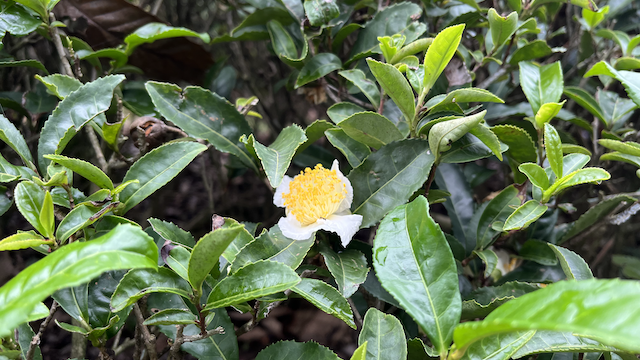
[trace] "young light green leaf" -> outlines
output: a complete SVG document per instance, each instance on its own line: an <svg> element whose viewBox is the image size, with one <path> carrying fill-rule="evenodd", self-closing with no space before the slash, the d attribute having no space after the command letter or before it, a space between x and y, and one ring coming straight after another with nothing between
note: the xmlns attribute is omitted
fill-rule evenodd
<svg viewBox="0 0 640 360"><path fill-rule="evenodd" d="M548 161L549 161L550 166L558 179L563 178L563 162L562 147L561 140L557 132L554 127L547 123L544 126L544 144Z"/></svg>
<svg viewBox="0 0 640 360"><path fill-rule="evenodd" d="M371 360L401 359L405 359L407 355L407 346L403 327L401 323L395 316L384 313L374 308L369 308L364 318L362 329L358 338L358 346L367 343L366 354L366 359Z"/></svg>
<svg viewBox="0 0 640 360"><path fill-rule="evenodd" d="M164 309L155 313L145 320L143 324L148 326L155 325L187 325L196 323L196 317L190 310L186 309Z"/></svg>
<svg viewBox="0 0 640 360"><path fill-rule="evenodd" d="M320 280L304 278L296 285L291 290L303 297L321 310L340 319L355 330L356 328L351 308L348 302L335 288Z"/></svg>
<svg viewBox="0 0 640 360"><path fill-rule="evenodd" d="M188 282L169 269L161 267L156 270L142 269L134 269L128 272L120 281L115 291L111 297L110 305L113 312L118 312L134 303L145 295L156 292L173 293L188 299L192 293L192 289Z"/></svg>
<svg viewBox="0 0 640 360"><path fill-rule="evenodd" d="M550 186L548 177L544 169L538 165L534 163L523 163L517 168L526 175L532 184L538 187L543 190L545 190Z"/></svg>
<svg viewBox="0 0 640 360"><path fill-rule="evenodd" d="M486 126L482 124L478 124L470 129L469 133L477 137L482 143L486 145L497 158L501 161L503 161L502 152L507 151L502 149L501 144L497 136Z"/></svg>
<svg viewBox="0 0 640 360"><path fill-rule="evenodd" d="M368 341L366 341L360 345L354 352L351 357L350 360L366 360L367 349Z"/></svg>
<svg viewBox="0 0 640 360"><path fill-rule="evenodd" d="M606 15L609 11L609 4L595 11L585 8L582 9L582 16L586 23L589 27L589 30L593 29L603 21Z"/></svg>
<svg viewBox="0 0 640 360"><path fill-rule="evenodd" d="M24 217L39 233L44 235L47 234L47 230L44 225L40 222L40 213L43 206L45 194L41 187L30 181L22 181L15 187L14 194L17 207L20 212Z"/></svg>
<svg viewBox="0 0 640 360"><path fill-rule="evenodd" d="M265 146L254 140L253 145L258 158L261 160L263 168L272 187L277 188L281 182L285 173L289 167L290 163L297 148L307 140L305 133L298 125L291 125L282 130L274 142L268 147Z"/></svg>
<svg viewBox="0 0 640 360"><path fill-rule="evenodd" d="M594 183L607 180L612 176L607 171L601 168L585 168L583 169L577 170L559 179L545 191L544 190L542 201L548 201L550 197L560 192L566 188L586 183Z"/></svg>
<svg viewBox="0 0 640 360"><path fill-rule="evenodd" d="M378 149L396 140L405 138L393 122L384 116L374 112L361 112L351 115L337 124L346 134L355 140L371 147Z"/></svg>
<svg viewBox="0 0 640 360"><path fill-rule="evenodd" d="M352 69L350 70L344 70L339 72L339 75L343 77L353 83L367 98L375 108L378 108L380 103L380 92L375 82L367 78L363 71L358 69ZM359 111L353 111L355 112L364 111L364 109L360 109ZM337 104L332 106L333 107L339 104ZM330 116L332 119L334 118Z"/></svg>
<svg viewBox="0 0 640 360"><path fill-rule="evenodd" d="M510 39L517 29L518 27L518 13L514 11L505 17L500 16L494 8L490 8L488 12L488 18L492 41L492 47L487 49L488 53L492 54Z"/></svg>
<svg viewBox="0 0 640 360"><path fill-rule="evenodd" d="M51 244L56 240L52 239L45 239L38 234L32 231L26 232L19 232L15 234L0 240L0 251L17 250L24 249L41 245L47 245Z"/></svg>
<svg viewBox="0 0 640 360"><path fill-rule="evenodd" d="M573 280L585 280L594 278L592 273L589 267L582 257L572 251L562 247L550 243L548 244L555 253L567 278Z"/></svg>
<svg viewBox="0 0 640 360"><path fill-rule="evenodd" d="M446 96L440 101L435 104L430 106L429 111L431 113L436 113L436 112L449 110L452 106L459 109L458 103L483 102L504 103L504 101L492 93L484 89L474 88L460 88L452 91L446 94Z"/></svg>
<svg viewBox="0 0 640 360"><path fill-rule="evenodd" d="M198 155L202 152L207 149L207 146L196 142L181 141L177 142L168 143L152 150L134 163L129 169L125 175L123 182L134 180L138 180L139 184L132 184L126 187L120 194L120 200L125 206L118 212L122 215L167 183L176 176Z"/></svg>
<svg viewBox="0 0 640 360"><path fill-rule="evenodd" d="M352 208L354 213L363 215L362 228L369 227L375 224L391 210L397 206L404 204L415 191L423 185L427 178L434 161L434 156L429 153L428 143L424 140L412 139L395 142L385 146L371 155L359 166L349 173L348 178L354 187L354 197ZM393 169L387 165L394 163Z"/></svg>
<svg viewBox="0 0 640 360"><path fill-rule="evenodd" d="M5 142L10 147L20 156L24 164L35 171L35 167L31 153L27 144L22 135L18 130L13 123L8 120L4 115L0 114L0 140Z"/></svg>
<svg viewBox="0 0 640 360"><path fill-rule="evenodd" d="M520 200L518 196L519 191L512 185L503 190L495 197L490 201L480 217L477 229L477 242L476 249L483 250L487 248L492 242L495 237L500 233L492 228L492 224L498 221L504 222L510 214L514 211L512 206L520 206Z"/></svg>
<svg viewBox="0 0 640 360"><path fill-rule="evenodd" d="M634 156L640 156L640 144L633 142L622 142L618 140L606 139L599 139L598 143L606 148L617 151Z"/></svg>
<svg viewBox="0 0 640 360"><path fill-rule="evenodd" d="M535 200L529 200L524 204L517 208L507 219L504 224L503 231L515 230L525 228L542 216L547 211L548 207Z"/></svg>
<svg viewBox="0 0 640 360"><path fill-rule="evenodd" d="M209 310L211 309L224 307L287 290L298 284L301 279L289 266L278 262L260 260L245 266L217 283L209 295L205 309Z"/></svg>
<svg viewBox="0 0 640 360"><path fill-rule="evenodd" d="M87 242L77 242L65 246L52 253L25 269L0 288L0 302L5 305L0 311L0 336L7 336L16 327L25 320L36 305L57 290L65 287L74 286L87 282L105 271L112 270L134 268L156 268L157 264L158 250L153 240L140 229L129 225L120 225L105 235Z"/></svg>
<svg viewBox="0 0 640 360"><path fill-rule="evenodd" d="M327 246L322 246L320 251L324 258L327 267L335 279L339 289L343 296L348 298L356 292L361 284L365 281L369 270L365 256L360 251L354 250L346 250L336 254L332 249Z"/></svg>
<svg viewBox="0 0 640 360"><path fill-rule="evenodd" d="M325 135L328 141L342 153L346 158L350 165L354 168L360 165L371 153L369 147L348 136L342 129L329 129L325 131Z"/></svg>
<svg viewBox="0 0 640 360"><path fill-rule="evenodd" d="M124 41L126 45L125 54L130 56L136 48L141 45L147 43L152 43L158 40L169 38L182 37L199 37L204 43L208 43L211 41L210 36L206 33L197 33L185 28L168 26L162 23L149 23L140 27L134 32L125 37Z"/></svg>
<svg viewBox="0 0 640 360"><path fill-rule="evenodd" d="M424 61L425 73L423 82L424 92L428 92L433 86L438 78L454 55L461 40L465 25L461 24L459 25L451 26L444 29L437 35L427 50Z"/></svg>
<svg viewBox="0 0 640 360"><path fill-rule="evenodd" d="M435 155L436 161L440 158L440 154L450 149L452 143L464 136L469 130L479 124L483 119L486 113L486 110L477 114L464 117L457 119L441 122L434 125L429 132L429 146L433 155Z"/></svg>
<svg viewBox="0 0 640 360"><path fill-rule="evenodd" d="M48 159L65 167L85 178L101 188L114 190L114 186L110 178L101 170L92 164L82 160L59 155L45 155L44 158Z"/></svg>
<svg viewBox="0 0 640 360"><path fill-rule="evenodd" d="M294 88L297 88L323 77L328 74L334 71L342 68L342 62L334 53L320 53L315 56L305 64L298 75ZM308 1L305 1L305 6L307 2L311 2L315 0Z"/></svg>
<svg viewBox="0 0 640 360"><path fill-rule="evenodd" d="M394 102L402 112L407 122L411 123L414 119L415 115L415 109L414 94L410 85L404 76L395 66L379 62L369 58L367 62L372 73L376 78L378 82L387 95L389 95Z"/></svg>
<svg viewBox="0 0 640 360"><path fill-rule="evenodd" d="M193 137L206 140L214 146L217 150L230 153L238 157L243 164L257 172L256 165L245 149L243 144L239 140L241 136L251 134L251 129L246 120L235 108L232 104L216 94L202 88L191 86L183 90L176 85L149 81L144 85L154 105L162 115Z"/></svg>
<svg viewBox="0 0 640 360"><path fill-rule="evenodd" d="M46 190L39 216L39 220L41 225L45 231L43 235L51 240L54 236L55 225L55 221L53 201L50 192Z"/></svg>
<svg viewBox="0 0 640 360"><path fill-rule="evenodd" d="M532 338L536 332L534 331L527 331L525 332L516 332L504 334L499 334L483 338L469 346L461 360L507 360L511 358L515 352Z"/></svg>
<svg viewBox="0 0 640 360"><path fill-rule="evenodd" d="M541 66L531 62L519 62L520 74L520 84L530 104L534 114L538 112L542 104L559 102L563 89L563 76L561 67L559 61L547 65Z"/></svg>
<svg viewBox="0 0 640 360"><path fill-rule="evenodd" d="M542 105L538 111L535 116L535 120L536 128L540 129L544 128L544 125L552 120L559 112L566 101L559 103L546 103Z"/></svg>
<svg viewBox="0 0 640 360"><path fill-rule="evenodd" d="M420 326L427 334L439 354L445 354L450 343L454 327L459 322L461 305L455 261L445 237L440 228L429 215L429 206L426 198L420 196L407 205L398 206L383 219L374 240L374 251L373 265L383 287L396 298L402 307Z"/></svg>
<svg viewBox="0 0 640 360"><path fill-rule="evenodd" d="M340 360L336 354L335 354L329 349L314 342L305 342L281 341L267 347L258 354L255 360L279 360L283 359L283 355L286 354L287 359L324 360Z"/></svg>
<svg viewBox="0 0 640 360"><path fill-rule="evenodd" d="M579 154L586 155L590 157L591 157L592 153L586 148L582 146L573 144L568 144L562 143L562 148L563 154Z"/></svg>
<svg viewBox="0 0 640 360"><path fill-rule="evenodd" d="M640 284L636 281L591 279L580 281L562 281L508 302L494 311L482 321L462 323L458 326L454 334L455 354L460 354L471 344L485 337L496 334L530 330L549 330L574 333L597 341L605 345L614 346L623 351L635 353L640 352L640 345L637 341L637 335L640 331L640 304L636 301L640 293ZM567 312L568 306L576 311Z"/></svg>

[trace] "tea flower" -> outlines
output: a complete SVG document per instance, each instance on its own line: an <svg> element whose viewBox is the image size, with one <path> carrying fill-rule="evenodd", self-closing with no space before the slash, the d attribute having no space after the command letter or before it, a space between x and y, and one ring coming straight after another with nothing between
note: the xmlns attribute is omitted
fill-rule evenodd
<svg viewBox="0 0 640 360"><path fill-rule="evenodd" d="M293 178L286 176L276 190L274 197L274 205L281 207L285 207L286 215L279 220L278 224L284 236L297 240L306 240L315 232L321 229L337 233L340 237L343 247L347 245L358 230L362 222L362 216L351 214L350 209L353 198L353 189L349 181L339 170L338 161L334 160L331 170L326 169L320 164L316 165L314 169L308 168Z"/></svg>

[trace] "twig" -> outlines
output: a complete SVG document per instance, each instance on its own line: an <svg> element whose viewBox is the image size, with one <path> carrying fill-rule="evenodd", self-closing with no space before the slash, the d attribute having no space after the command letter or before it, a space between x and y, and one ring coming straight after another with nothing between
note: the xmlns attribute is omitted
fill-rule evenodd
<svg viewBox="0 0 640 360"><path fill-rule="evenodd" d="M502 66L500 69L490 76L477 86L477 87L482 89L486 89L495 81L501 76L507 73L507 66Z"/></svg>
<svg viewBox="0 0 640 360"><path fill-rule="evenodd" d="M113 349L114 353L115 358L116 357L121 353L136 343L135 339L127 338L119 345Z"/></svg>
<svg viewBox="0 0 640 360"><path fill-rule="evenodd" d="M354 302L351 297L347 299L349 303L355 318L356 325L358 329L362 329L363 320L361 315L357 309Z"/></svg>
<svg viewBox="0 0 640 360"><path fill-rule="evenodd" d="M153 15L157 15L158 12L160 7L162 4L163 0L156 0L153 5L150 11L150 14Z"/></svg>
<svg viewBox="0 0 640 360"><path fill-rule="evenodd" d="M102 151L99 141L95 132L91 126L85 126L85 130L89 138L91 144L95 153L96 157L101 169L107 173L108 168L108 164Z"/></svg>
<svg viewBox="0 0 640 360"><path fill-rule="evenodd" d="M58 28L54 26L49 26L49 29L52 40L57 51L62 64L64 70L68 76L75 77L71 67L68 59L66 56L65 50L60 39L60 34L59 36ZM50 12L50 20L52 24L56 20L54 14Z"/></svg>
<svg viewBox="0 0 640 360"><path fill-rule="evenodd" d="M40 343L43 332L51 321L58 307L58 303L54 300L50 309L49 314L41 324L39 328L38 333L34 335L29 345L29 348L26 355L26 360L33 360L36 348Z"/></svg>
<svg viewBox="0 0 640 360"><path fill-rule="evenodd" d="M144 320L144 317L140 308L138 304L134 302L134 308L133 308L138 328L141 330L144 341L145 346L148 352L149 358L151 360L157 360L157 356L155 346L155 336L149 332L148 328L143 324Z"/></svg>
<svg viewBox="0 0 640 360"><path fill-rule="evenodd" d="M199 341L200 340L205 339L213 335L222 334L226 333L225 332L223 327L220 326L216 328L208 331L203 335L204 334L191 335L190 337L189 335L185 336L182 337L184 343L189 342Z"/></svg>
<svg viewBox="0 0 640 360"><path fill-rule="evenodd" d="M180 347L184 341L183 332L185 325L177 325L176 328L177 328L175 340L170 349L169 358L169 360L177 360L178 358L178 354Z"/></svg>
<svg viewBox="0 0 640 360"><path fill-rule="evenodd" d="M591 266L592 269L595 269L598 264L603 260L605 256L615 243L615 236L608 240L605 244L596 257L592 263Z"/></svg>
<svg viewBox="0 0 640 360"><path fill-rule="evenodd" d="M382 115L384 107L384 99L385 93L383 89L380 92L380 104L378 109L378 113Z"/></svg>

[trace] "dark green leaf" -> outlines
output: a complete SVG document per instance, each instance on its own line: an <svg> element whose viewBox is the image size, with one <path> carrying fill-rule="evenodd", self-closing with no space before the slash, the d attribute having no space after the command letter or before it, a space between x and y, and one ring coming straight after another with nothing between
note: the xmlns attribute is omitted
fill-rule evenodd
<svg viewBox="0 0 640 360"><path fill-rule="evenodd" d="M533 222L540 218L545 213L548 208L547 206L542 204L535 200L529 200L524 204L517 208L507 219L504 224L503 230L506 231L520 229L528 227Z"/></svg>
<svg viewBox="0 0 640 360"><path fill-rule="evenodd" d="M367 98L374 107L378 108L380 104L380 92L376 83L373 81L367 78L363 71L358 69L354 69L350 70L344 70L339 72L339 75L343 77L353 83ZM363 111L365 110L353 104L349 103L338 103L341 104L349 104L354 106L358 108L358 111L354 111L353 113ZM331 107L336 107L337 103ZM340 121L336 121L337 124ZM329 115L332 119L331 115Z"/></svg>
<svg viewBox="0 0 640 360"><path fill-rule="evenodd" d="M383 146L397 140L405 138L393 122L382 115L374 112L362 112L351 115L337 124L349 136L355 140L369 146L379 149Z"/></svg>
<svg viewBox="0 0 640 360"><path fill-rule="evenodd" d="M542 104L559 101L563 91L563 78L561 66L559 61L550 64L541 66L531 62L519 62L520 72L520 84L529 102L534 113L537 113Z"/></svg>
<svg viewBox="0 0 640 360"><path fill-rule="evenodd" d="M555 253L559 260L563 270L568 279L575 280L581 280L592 279L594 278L588 265L579 255L565 248L557 246L552 244L548 244Z"/></svg>
<svg viewBox="0 0 640 360"><path fill-rule="evenodd" d="M64 242L72 235L78 231L92 224L99 219L99 216L95 217L95 215L101 212L105 213L98 207L83 205L78 205L71 210L63 219L60 223L56 232L56 238L60 241ZM103 208L107 210L108 205Z"/></svg>
<svg viewBox="0 0 640 360"><path fill-rule="evenodd" d="M20 325L17 329L17 339L20 346L21 353L23 358L27 360L27 353L30 347L32 340L36 335L28 322ZM40 347L36 345L33 354L33 360L41 360L43 359ZM2 355L6 355L7 350L3 350L1 353Z"/></svg>
<svg viewBox="0 0 640 360"><path fill-rule="evenodd" d="M285 355L287 359L323 360L339 360L338 356L334 354L331 350L314 342L305 342L303 343L291 341L280 341L264 349L257 355L256 360L281 360Z"/></svg>
<svg viewBox="0 0 640 360"><path fill-rule="evenodd" d="M45 158L59 164L80 175L92 182L101 188L114 190L114 187L112 181L104 172L92 164L82 160L59 155L44 155Z"/></svg>
<svg viewBox="0 0 640 360"><path fill-rule="evenodd" d="M342 153L353 168L358 167L371 153L369 147L357 141L350 137L341 129L329 129L324 132L328 141Z"/></svg>
<svg viewBox="0 0 640 360"><path fill-rule="evenodd" d="M21 6L13 2L4 2L0 4L0 35L4 37L4 33L7 32L15 36L27 35L37 29L42 22L33 16Z"/></svg>
<svg viewBox="0 0 640 360"><path fill-rule="evenodd" d="M355 330L356 328L351 308L347 300L334 288L321 280L304 278L296 285L291 289L296 293L303 297L321 310L342 320Z"/></svg>
<svg viewBox="0 0 640 360"><path fill-rule="evenodd" d="M584 90L578 87L566 86L563 91L565 95L587 110L592 114L607 124L607 119L604 114L602 109L593 96Z"/></svg>
<svg viewBox="0 0 640 360"><path fill-rule="evenodd" d="M274 142L268 148L256 141L252 141L255 151L262 163L263 168L272 187L277 188L280 184L288 168L297 148L307 140L305 133L298 125L291 125L282 130Z"/></svg>
<svg viewBox="0 0 640 360"><path fill-rule="evenodd" d="M135 269L130 271L123 277L111 298L111 306L113 310L117 312L131 305L146 294L157 292L171 293L176 294L188 299L192 292L191 287L188 282L169 269L161 267L156 270L140 269Z"/></svg>
<svg viewBox="0 0 640 360"><path fill-rule="evenodd" d="M365 315L362 329L358 338L358 344L361 345L367 342L366 359L378 360L395 359L405 359L407 355L407 347L403 327L399 320L393 315L385 314L374 308L370 308Z"/></svg>
<svg viewBox="0 0 640 360"><path fill-rule="evenodd" d="M190 310L186 309L164 309L154 314L145 320L143 324L148 326L155 325L175 325L180 324L182 325L195 324L196 317Z"/></svg>
<svg viewBox="0 0 640 360"><path fill-rule="evenodd" d="M146 43L152 43L158 40L169 38L182 37L199 37L204 43L209 43L211 39L207 33L197 33L186 28L174 27L168 26L162 23L149 23L140 27L133 33L125 37L124 41L126 45L125 51L126 55L131 55L136 47Z"/></svg>
<svg viewBox="0 0 640 360"><path fill-rule="evenodd" d="M309 48L304 34L300 33L298 34L304 38L302 52L298 56L298 51L295 43L292 37L279 21L275 20L272 20L268 22L267 26L273 47L276 53L284 63L297 69L301 69L304 64L304 61L308 54Z"/></svg>
<svg viewBox="0 0 640 360"><path fill-rule="evenodd" d="M330 247L325 246L321 248L321 253L324 257L327 267L335 279L339 289L343 296L348 298L356 292L361 284L366 280L369 270L365 256L360 251L354 250L346 250L336 254Z"/></svg>
<svg viewBox="0 0 640 360"><path fill-rule="evenodd" d="M460 88L462 89L457 89L450 92L438 102L432 105L430 103L435 97L431 99L428 103L430 113L435 113L441 111L445 111L452 105L456 106L461 103L480 102L485 102L504 103L504 101L497 96L487 90L476 88Z"/></svg>
<svg viewBox="0 0 640 360"><path fill-rule="evenodd" d="M340 14L340 9L336 1L332 0L304 0L304 6L305 12L309 21L312 26L318 26L327 24L331 20L339 16Z"/></svg>
<svg viewBox="0 0 640 360"><path fill-rule="evenodd" d="M473 235L473 230L468 227L472 225L472 221L475 209L475 203L470 189L466 181L465 176L459 166L451 164L440 164L437 169L435 179L439 189L449 192L451 196L444 204L447 213L451 219L453 233L456 239L464 248L466 254L470 254L476 247L476 239ZM476 224L476 230L478 225Z"/></svg>
<svg viewBox="0 0 640 360"><path fill-rule="evenodd" d="M172 241L174 243L186 245L186 246L191 248L195 245L195 241L192 235L188 232L180 228L176 225L172 223L153 218L149 218L148 221L151 226L156 233L166 240Z"/></svg>
<svg viewBox="0 0 640 360"><path fill-rule="evenodd" d="M541 288L538 284L532 284L514 281L515 282L508 282L499 286L489 286L480 288L470 293L462 304L462 319L467 319L483 318L501 305L510 300Z"/></svg>
<svg viewBox="0 0 640 360"><path fill-rule="evenodd" d="M407 80L397 68L392 65L382 63L371 59L367 59L367 62L372 73L376 78L378 82L387 95L392 99L402 112L407 122L411 123L415 116L415 109L414 94Z"/></svg>
<svg viewBox="0 0 640 360"><path fill-rule="evenodd" d="M518 196L519 191L513 186L509 186L502 191L488 203L479 220L477 232L477 249L485 249L493 242L491 241L500 233L492 228L492 224L496 222L504 222L510 214L514 211L512 207L520 205L520 200Z"/></svg>
<svg viewBox="0 0 640 360"><path fill-rule="evenodd" d="M509 163L514 173L514 177L517 183L522 183L527 179L523 174L519 172L518 167L521 163L528 162L536 162L537 158L536 147L530 135L523 129L519 127L510 125L500 125L492 127L492 130L502 142L509 146L509 150L505 153L509 159Z"/></svg>
<svg viewBox="0 0 640 360"><path fill-rule="evenodd" d="M569 225L569 229L558 242L559 245L577 235L591 226L597 223L602 219L611 213L621 204L627 203L628 204L634 203L637 199L623 194L619 194L599 202L582 215L574 222Z"/></svg>
<svg viewBox="0 0 640 360"><path fill-rule="evenodd" d="M509 62L511 65L515 65L522 61L532 60L548 56L553 52L551 48L547 45L546 41L542 40L534 40L521 47L514 51Z"/></svg>
<svg viewBox="0 0 640 360"><path fill-rule="evenodd" d="M49 73L48 72L44 65L37 60L31 59L27 60L11 61L0 61L0 68L7 67L21 67L19 66L30 67L35 68L43 71L47 74Z"/></svg>
<svg viewBox="0 0 640 360"><path fill-rule="evenodd" d="M26 142L16 127L4 116L0 114L0 140L3 141L13 149L21 157L24 164L32 169L35 169L32 156Z"/></svg>
<svg viewBox="0 0 640 360"><path fill-rule="evenodd" d="M350 116L363 111L364 113L365 109L359 106L349 102L341 102L333 105L327 110L327 114L332 121L336 124L340 123L342 121Z"/></svg>
<svg viewBox="0 0 640 360"><path fill-rule="evenodd" d="M453 143L450 150L441 155L440 159L440 163L468 163L480 159L486 158L494 155L493 151L481 140L476 136L471 134L472 130L474 133L473 128L470 132L464 135L458 140ZM496 148L499 153L507 151L508 147L505 145L498 142L498 147ZM490 139L490 135L486 134L487 141L492 143L495 139ZM491 147L495 147L495 142Z"/></svg>
<svg viewBox="0 0 640 360"><path fill-rule="evenodd" d="M316 120L305 128L305 135L307 138L307 140L297 148L296 153L294 157L299 154L324 136L324 132L330 129L337 128L332 124L325 120Z"/></svg>
<svg viewBox="0 0 640 360"><path fill-rule="evenodd" d="M323 77L328 74L334 71L342 68L342 62L337 56L331 53L320 53L315 56L304 65L299 74L294 88L297 88L311 82ZM305 1L305 5L313 1L321 1L319 0L311 0Z"/></svg>
<svg viewBox="0 0 640 360"><path fill-rule="evenodd" d="M474 251L478 256L483 261L485 265L484 276L485 278L489 278L495 269L498 262L498 257L494 251L490 249L487 249L482 251Z"/></svg>

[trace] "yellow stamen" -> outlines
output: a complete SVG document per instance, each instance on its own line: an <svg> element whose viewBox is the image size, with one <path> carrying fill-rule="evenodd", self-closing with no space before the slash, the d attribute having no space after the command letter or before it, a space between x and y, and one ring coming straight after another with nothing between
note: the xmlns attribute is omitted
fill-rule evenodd
<svg viewBox="0 0 640 360"><path fill-rule="evenodd" d="M307 168L292 180L289 186L289 193L283 195L284 203L287 208L303 226L309 225L321 218L327 218L338 210L340 204L347 194L346 185L338 178L336 170L327 170L319 163L314 169Z"/></svg>

